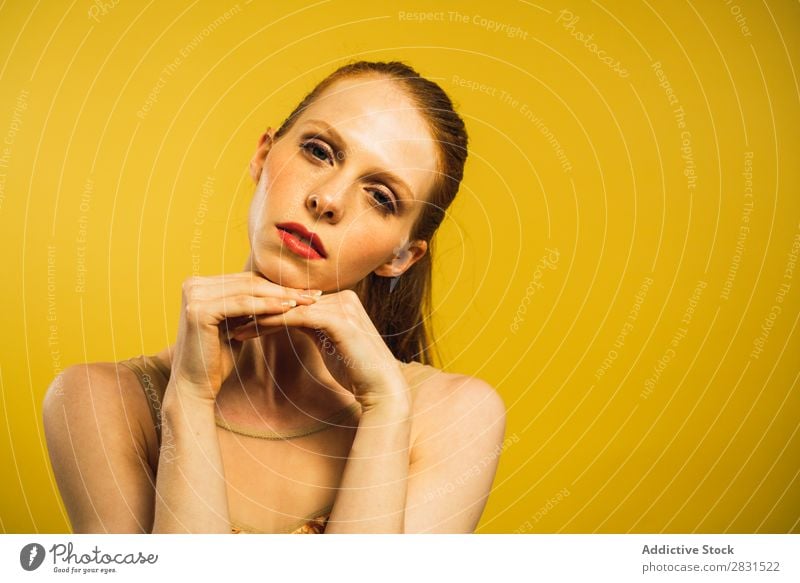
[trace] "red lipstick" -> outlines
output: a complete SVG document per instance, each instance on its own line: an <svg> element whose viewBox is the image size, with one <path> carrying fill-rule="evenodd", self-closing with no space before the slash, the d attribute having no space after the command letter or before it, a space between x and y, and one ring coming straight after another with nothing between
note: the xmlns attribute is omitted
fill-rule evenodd
<svg viewBox="0 0 800 583"><path fill-rule="evenodd" d="M315 233L308 231L302 224L289 222L277 224L278 234L285 245L296 254L308 259L319 259L326 258L327 254L319 237Z"/></svg>

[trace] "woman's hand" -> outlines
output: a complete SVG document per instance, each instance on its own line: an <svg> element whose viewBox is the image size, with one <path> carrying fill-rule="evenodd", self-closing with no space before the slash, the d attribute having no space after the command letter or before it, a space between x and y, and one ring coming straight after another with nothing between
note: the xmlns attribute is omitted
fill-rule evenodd
<svg viewBox="0 0 800 583"><path fill-rule="evenodd" d="M242 345L240 340L230 339L230 332L235 326L259 316L280 314L297 306L312 304L317 300L312 295L312 290L299 290L280 286L252 272L208 277L191 277L184 282L182 289L182 307L171 375L181 388L182 395L186 390L193 396L205 401L214 402L224 380L230 375Z"/></svg>
<svg viewBox="0 0 800 583"><path fill-rule="evenodd" d="M380 405L403 408L409 405L408 388L398 362L371 321L356 293L349 290L322 295L316 303L299 305L279 314L260 316L252 322L239 326L234 332L234 339L243 340L273 332L283 326L297 327L314 340L328 370L337 382L352 392L365 411Z"/></svg>

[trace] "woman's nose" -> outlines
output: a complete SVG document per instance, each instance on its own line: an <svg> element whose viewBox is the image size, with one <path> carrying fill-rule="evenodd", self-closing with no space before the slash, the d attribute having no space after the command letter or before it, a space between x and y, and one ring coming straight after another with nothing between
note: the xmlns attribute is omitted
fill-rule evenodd
<svg viewBox="0 0 800 583"><path fill-rule="evenodd" d="M309 194L306 200L306 208L319 220L324 220L333 223L337 223L342 218L344 210L344 198L346 193L343 191L334 191L328 192L327 190L324 192L316 192Z"/></svg>

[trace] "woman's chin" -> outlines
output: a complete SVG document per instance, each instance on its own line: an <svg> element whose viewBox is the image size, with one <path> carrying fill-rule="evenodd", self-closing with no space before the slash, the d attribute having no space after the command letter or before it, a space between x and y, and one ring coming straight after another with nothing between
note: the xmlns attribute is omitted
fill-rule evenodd
<svg viewBox="0 0 800 583"><path fill-rule="evenodd" d="M267 269L259 265L257 260L251 269L258 275L271 282L284 287L298 289L321 289L315 286L315 282L307 277L307 274L293 272L299 271L295 266L284 266L284 269L274 270L276 269ZM271 263L277 264L280 260Z"/></svg>
<svg viewBox="0 0 800 583"><path fill-rule="evenodd" d="M285 251L275 254L266 251L258 254L252 254L248 265L248 269L271 282L284 287L296 289L319 289L326 293L331 293L345 289L351 289L355 287L356 283L349 284L341 279L328 278L324 282L317 273L313 278L310 269L305 268L285 255Z"/></svg>

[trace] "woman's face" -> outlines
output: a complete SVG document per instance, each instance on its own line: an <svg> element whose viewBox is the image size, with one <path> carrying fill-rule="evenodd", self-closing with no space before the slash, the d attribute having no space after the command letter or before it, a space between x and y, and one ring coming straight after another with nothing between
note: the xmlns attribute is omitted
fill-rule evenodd
<svg viewBox="0 0 800 583"><path fill-rule="evenodd" d="M370 76L342 80L329 87L296 121L291 130L272 143L269 137L256 153L250 168L260 177L250 208L248 225L251 248L251 267L272 281L288 287L330 290L348 289L372 272L385 276L398 276L426 252L426 242L409 240L410 231L436 181L438 151L425 120L399 86L391 80ZM315 235L323 248L321 253L310 250L291 233L277 226L295 222Z"/></svg>

